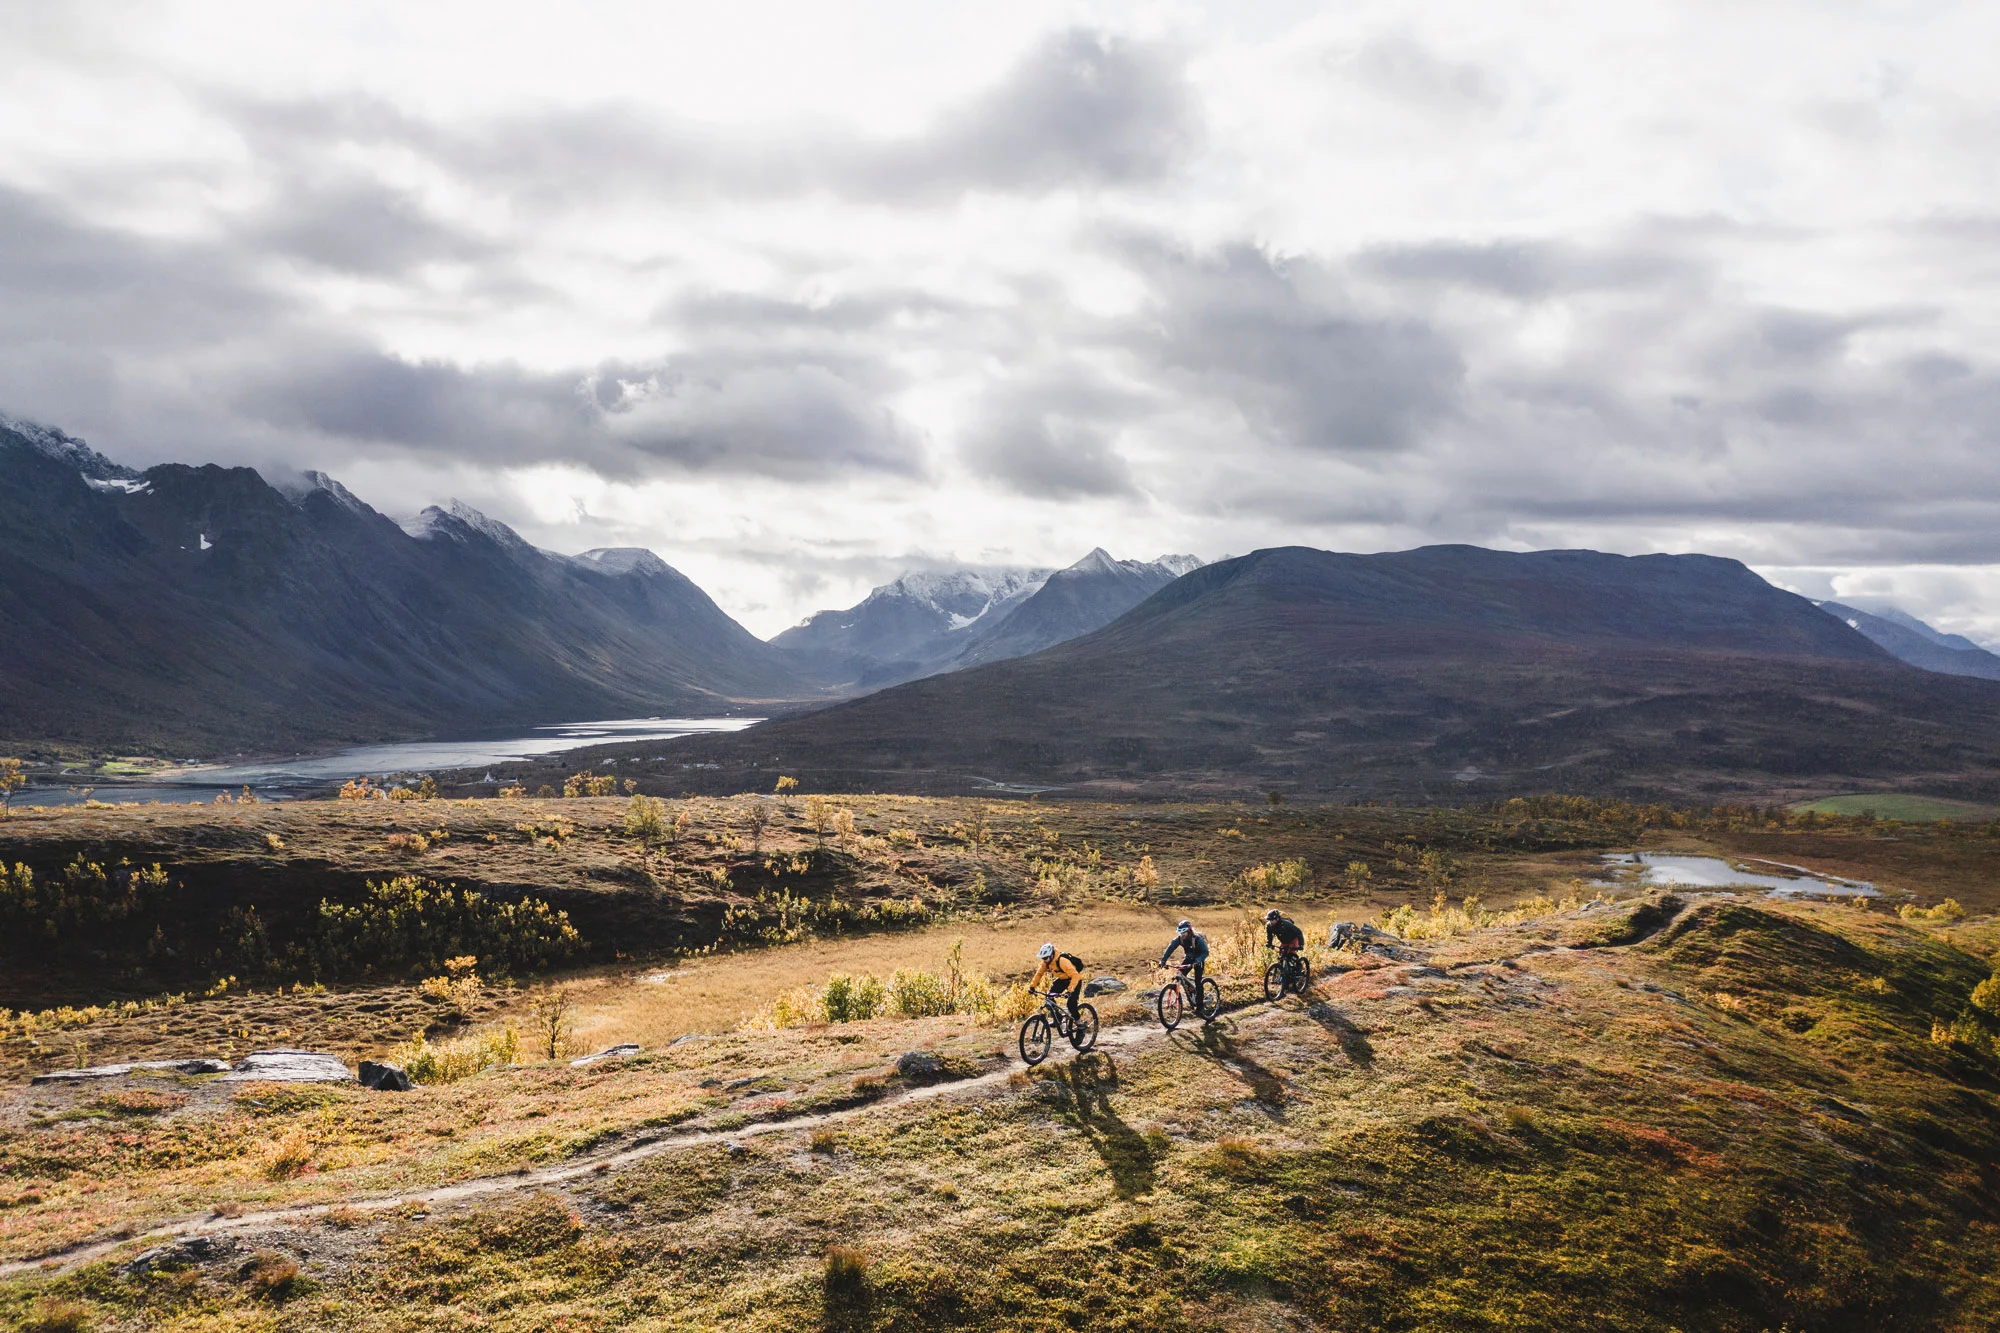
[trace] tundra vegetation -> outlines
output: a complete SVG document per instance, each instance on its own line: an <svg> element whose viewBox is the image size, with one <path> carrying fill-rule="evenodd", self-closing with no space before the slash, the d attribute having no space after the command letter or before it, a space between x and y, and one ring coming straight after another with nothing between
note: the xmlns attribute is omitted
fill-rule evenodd
<svg viewBox="0 0 2000 1333"><path fill-rule="evenodd" d="M2000 825L1741 806L1694 810L1553 797L1457 811L1281 804L1129 806L811 794L675 799L577 783L578 794L15 810L0 842L0 1327L97 1329L988 1328L1972 1329L1999 1322ZM415 1091L228 1081L165 1070L76 1084L27 1082L49 1068L276 1046L401 1063ZM1602 853L1638 849L1766 859L1874 881L1884 899L1859 904L1650 889L1605 867ZM1024 1071L1010 1050L1037 944L1051 938L1127 988L1103 993L1100 1049ZM1227 1008L1219 1022L1160 1035L1144 999L1174 919L1190 915L1209 937ZM1306 926L1318 977L1307 996L1262 1002L1263 908L1275 903ZM1333 921L1372 923L1374 948L1326 949ZM621 1041L638 1055L572 1065Z"/></svg>

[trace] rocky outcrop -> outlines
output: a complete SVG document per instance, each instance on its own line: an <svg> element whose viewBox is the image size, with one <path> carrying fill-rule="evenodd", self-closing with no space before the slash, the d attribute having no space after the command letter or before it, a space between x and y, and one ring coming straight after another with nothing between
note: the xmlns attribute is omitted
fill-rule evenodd
<svg viewBox="0 0 2000 1333"><path fill-rule="evenodd" d="M356 1082L355 1076L338 1057L325 1053L291 1050L267 1050L250 1053L222 1078L226 1082L268 1081L273 1082Z"/></svg>

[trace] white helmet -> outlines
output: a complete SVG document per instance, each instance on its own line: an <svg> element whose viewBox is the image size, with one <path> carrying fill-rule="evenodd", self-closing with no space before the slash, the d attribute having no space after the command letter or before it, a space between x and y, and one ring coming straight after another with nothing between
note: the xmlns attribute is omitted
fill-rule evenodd
<svg viewBox="0 0 2000 1333"><path fill-rule="evenodd" d="M1055 947L1052 942L1045 942L1040 948L1038 952L1039 958L1045 962L1053 958L1056 952Z"/></svg>

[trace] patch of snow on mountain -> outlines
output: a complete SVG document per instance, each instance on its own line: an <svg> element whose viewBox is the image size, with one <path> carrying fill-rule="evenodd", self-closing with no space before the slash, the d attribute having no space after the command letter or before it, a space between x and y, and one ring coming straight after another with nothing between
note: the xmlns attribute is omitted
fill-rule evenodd
<svg viewBox="0 0 2000 1333"><path fill-rule="evenodd" d="M1172 573L1176 578L1203 567L1205 563L1200 557L1192 554L1167 554L1159 557L1154 563Z"/></svg>
<svg viewBox="0 0 2000 1333"><path fill-rule="evenodd" d="M199 550L205 551L211 549L213 544L205 533L199 535Z"/></svg>
<svg viewBox="0 0 2000 1333"><path fill-rule="evenodd" d="M911 572L886 585L873 589L864 603L901 599L927 607L942 616L953 633L979 623L994 607L1009 604L1037 591L1054 571L1046 569L996 568L962 568L954 570Z"/></svg>
<svg viewBox="0 0 2000 1333"><path fill-rule="evenodd" d="M84 476L85 482L94 489L105 492L112 492L130 495L147 494L151 492L151 483L140 478L103 478Z"/></svg>

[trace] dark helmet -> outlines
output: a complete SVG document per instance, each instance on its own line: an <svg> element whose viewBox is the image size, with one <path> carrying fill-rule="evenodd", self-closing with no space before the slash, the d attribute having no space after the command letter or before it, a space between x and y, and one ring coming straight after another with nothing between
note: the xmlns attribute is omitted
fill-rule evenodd
<svg viewBox="0 0 2000 1333"><path fill-rule="evenodd" d="M1183 919L1177 924L1177 931L1181 933L1191 933L1194 928L1191 920Z"/></svg>
<svg viewBox="0 0 2000 1333"><path fill-rule="evenodd" d="M1281 912L1276 907L1268 910L1265 916L1265 921L1273 923L1281 919Z"/></svg>

